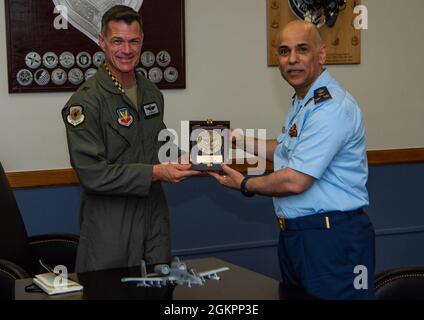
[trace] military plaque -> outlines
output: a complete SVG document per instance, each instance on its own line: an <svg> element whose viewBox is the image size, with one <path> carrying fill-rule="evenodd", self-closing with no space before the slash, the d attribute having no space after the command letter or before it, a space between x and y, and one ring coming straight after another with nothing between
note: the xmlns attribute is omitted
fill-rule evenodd
<svg viewBox="0 0 424 320"><path fill-rule="evenodd" d="M218 121L208 120L206 121L190 121L189 127L190 129L190 162L194 170L205 171L221 171L221 163L228 163L229 155L229 137L230 121Z"/></svg>
<svg viewBox="0 0 424 320"><path fill-rule="evenodd" d="M6 0L5 5L8 70L9 93L74 91L99 68L104 60L104 54L98 45L98 37L101 27L101 20L104 13L115 5L126 5L141 13L146 36L144 40L138 68L161 89L185 89L185 0L168 0L164 1L150 0Z"/></svg>
<svg viewBox="0 0 424 320"><path fill-rule="evenodd" d="M356 16L355 7L361 4L360 0L317 1L307 0L267 0L268 66L278 66L278 58L276 51L278 45L275 41L279 30L289 22L297 19L310 21L317 25L323 41L327 48L327 65L348 64L361 64L361 30L355 28L354 23Z"/></svg>

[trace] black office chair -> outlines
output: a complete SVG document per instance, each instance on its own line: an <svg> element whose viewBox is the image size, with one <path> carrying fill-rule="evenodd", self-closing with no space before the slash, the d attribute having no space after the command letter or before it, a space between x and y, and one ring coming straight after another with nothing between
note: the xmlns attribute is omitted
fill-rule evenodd
<svg viewBox="0 0 424 320"><path fill-rule="evenodd" d="M388 270L377 275L375 281L375 291L377 299L382 300L424 300L424 266L419 266L417 267L407 267Z"/></svg>
<svg viewBox="0 0 424 320"><path fill-rule="evenodd" d="M34 276L36 274L45 272L38 262L39 259L51 266L63 265L67 267L70 274L74 271L77 247L79 238L75 235L67 234L56 234L28 237L24 223L8 180L0 162L0 299L13 299L14 295L14 284L15 280Z"/></svg>

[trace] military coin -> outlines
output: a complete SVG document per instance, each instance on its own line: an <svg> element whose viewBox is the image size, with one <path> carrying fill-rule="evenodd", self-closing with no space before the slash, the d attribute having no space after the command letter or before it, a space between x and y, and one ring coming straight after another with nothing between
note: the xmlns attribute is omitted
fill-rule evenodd
<svg viewBox="0 0 424 320"><path fill-rule="evenodd" d="M32 69L35 69L40 67L42 62L41 56L36 52L31 52L27 54L25 58L25 62L28 67Z"/></svg>
<svg viewBox="0 0 424 320"><path fill-rule="evenodd" d="M93 68L88 68L90 69L86 70L85 74L84 78L85 76L85 80L87 80L91 78L93 76L94 76L97 71L97 69Z"/></svg>
<svg viewBox="0 0 424 320"><path fill-rule="evenodd" d="M53 83L60 86L61 85L65 84L65 83L67 80L67 73L62 69L58 68L53 71L51 77Z"/></svg>
<svg viewBox="0 0 424 320"><path fill-rule="evenodd" d="M65 68L70 68L74 66L75 62L75 57L71 52L67 51L64 51L60 56L59 61L60 59L60 64Z"/></svg>
<svg viewBox="0 0 424 320"><path fill-rule="evenodd" d="M74 68L70 70L68 74L68 78L71 83L75 85L81 84L82 83L84 79L84 75L82 71L81 70L77 68Z"/></svg>
<svg viewBox="0 0 424 320"><path fill-rule="evenodd" d="M91 56L89 53L85 52L81 52L77 55L76 59L77 65L82 68L86 68L90 66L92 61Z"/></svg>
<svg viewBox="0 0 424 320"><path fill-rule="evenodd" d="M96 52L93 56L93 63L97 68L101 66L100 65L103 63L105 57L104 52L100 51L98 52Z"/></svg>
<svg viewBox="0 0 424 320"><path fill-rule="evenodd" d="M159 66L164 67L168 66L170 64L171 60L171 56L169 52L165 51L161 51L157 54L156 59L156 60Z"/></svg>
<svg viewBox="0 0 424 320"><path fill-rule="evenodd" d="M29 70L25 69L21 69L17 74L17 80L19 84L23 86L27 86L31 84L33 80L33 78L32 74Z"/></svg>
<svg viewBox="0 0 424 320"><path fill-rule="evenodd" d="M177 69L173 67L168 67L164 72L164 77L167 82L174 83L178 78L179 74Z"/></svg>
<svg viewBox="0 0 424 320"><path fill-rule="evenodd" d="M43 86L47 85L50 81L50 75L48 71L44 69L38 69L34 74L34 79L37 84L41 86Z"/></svg>
<svg viewBox="0 0 424 320"><path fill-rule="evenodd" d="M146 51L142 53L141 57L141 61L142 65L146 67L150 67L154 65L155 61L155 56L153 52L149 51Z"/></svg>
<svg viewBox="0 0 424 320"><path fill-rule="evenodd" d="M150 68L148 75L149 79L154 83L158 83L162 81L163 77L163 73L160 68L156 67L155 67L151 69Z"/></svg>
<svg viewBox="0 0 424 320"><path fill-rule="evenodd" d="M43 55L43 62L44 66L50 69L51 69L55 68L58 64L58 57L55 53L51 52L48 52Z"/></svg>

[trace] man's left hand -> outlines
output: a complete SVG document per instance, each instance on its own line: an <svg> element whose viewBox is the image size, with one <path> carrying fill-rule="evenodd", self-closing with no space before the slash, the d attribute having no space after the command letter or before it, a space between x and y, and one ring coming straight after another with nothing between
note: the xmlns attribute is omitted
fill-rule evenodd
<svg viewBox="0 0 424 320"><path fill-rule="evenodd" d="M215 172L208 172L208 174L215 178L221 185L238 190L240 190L241 183L244 178L242 174L235 170L224 164L222 164L223 173L219 174Z"/></svg>

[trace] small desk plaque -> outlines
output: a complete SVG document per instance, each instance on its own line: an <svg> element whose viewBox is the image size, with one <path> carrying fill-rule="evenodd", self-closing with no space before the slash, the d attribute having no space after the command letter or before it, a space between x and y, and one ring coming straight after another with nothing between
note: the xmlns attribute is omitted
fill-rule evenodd
<svg viewBox="0 0 424 320"><path fill-rule="evenodd" d="M190 160L193 170L206 171L221 171L221 163L228 163L229 155L229 151L230 121L218 121L208 120L206 121L190 121Z"/></svg>

